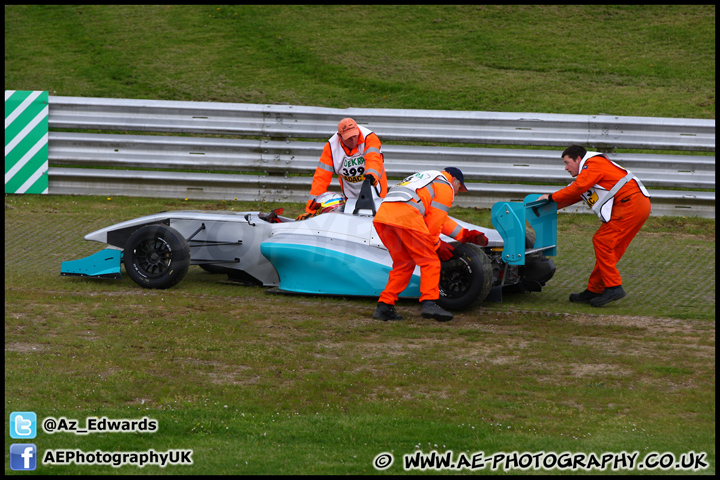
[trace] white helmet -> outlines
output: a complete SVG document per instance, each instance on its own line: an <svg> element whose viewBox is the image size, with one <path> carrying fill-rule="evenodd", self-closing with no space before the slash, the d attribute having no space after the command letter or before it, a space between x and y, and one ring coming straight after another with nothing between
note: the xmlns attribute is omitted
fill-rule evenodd
<svg viewBox="0 0 720 480"><path fill-rule="evenodd" d="M333 192L325 192L315 198L315 202L319 204L320 206L318 214L325 213L337 210L342 211L346 202L345 198L342 194Z"/></svg>

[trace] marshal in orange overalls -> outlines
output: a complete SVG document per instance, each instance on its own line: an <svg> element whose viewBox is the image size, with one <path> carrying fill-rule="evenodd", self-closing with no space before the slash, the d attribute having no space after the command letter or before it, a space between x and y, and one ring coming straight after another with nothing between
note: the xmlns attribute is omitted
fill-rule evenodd
<svg viewBox="0 0 720 480"><path fill-rule="evenodd" d="M614 195L611 217L609 221L603 223L594 235L593 240L596 262L589 279L587 289L591 292L601 294L605 289L622 285L622 279L617 267L618 262L649 216L651 209L651 203L636 181L630 180ZM603 156L598 155L588 157L582 166L574 182L568 186L552 194L551 199L558 204L558 209L564 208L581 200L583 194L597 185L608 191L629 173Z"/></svg>
<svg viewBox="0 0 720 480"><path fill-rule="evenodd" d="M384 158L381 148L381 141L375 133L366 127L357 125L353 119L345 118L339 123L337 132L326 142L314 174L310 192L311 198L307 204L306 212L311 212L312 201L318 196L328 191L334 174L338 176L339 183L344 196L349 199L358 197L364 180L369 177L373 179L373 184L379 197L385 197L388 189L387 184L387 176L384 166ZM346 144L347 136L357 136L356 145L350 149Z"/></svg>
<svg viewBox="0 0 720 480"><path fill-rule="evenodd" d="M444 172L432 172L445 178L436 177L431 183L414 191L420 200L411 199L407 201L388 201L389 195L379 208L373 222L380 238L392 257L393 265L387 284L378 301L394 306L400 293L408 286L416 265L420 267L421 276L420 287L421 294L420 301L439 299L439 288L441 264L437 251L440 241L439 236L441 232L454 238L463 238L467 231L447 216L454 199L451 174Z"/></svg>

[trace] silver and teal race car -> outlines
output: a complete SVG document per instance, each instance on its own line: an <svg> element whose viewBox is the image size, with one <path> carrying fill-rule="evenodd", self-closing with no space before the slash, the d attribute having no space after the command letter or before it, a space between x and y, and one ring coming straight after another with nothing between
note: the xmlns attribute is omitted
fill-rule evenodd
<svg viewBox="0 0 720 480"><path fill-rule="evenodd" d="M183 279L191 265L197 265L212 273L224 273L232 281L272 288L276 292L316 295L379 297L387 282L392 260L373 227L372 220L381 200L361 195L359 199L348 200L343 208L302 220L283 217L281 212L187 211L166 211L126 221L87 234L84 239L107 244L107 248L86 258L62 262L60 275L112 278L121 278L121 265L132 280L142 287L161 289L172 287ZM463 227L482 231L488 239L488 245L460 244L447 237L441 237L455 247L454 257L442 263L439 305L450 310L467 310L487 299L500 301L503 290L538 291L554 276L555 266L549 256L556 256L556 203L537 202L538 194L528 195L523 203L499 202L492 207L491 218L495 230L454 219ZM420 273L417 267L412 279L400 298L419 298Z"/></svg>

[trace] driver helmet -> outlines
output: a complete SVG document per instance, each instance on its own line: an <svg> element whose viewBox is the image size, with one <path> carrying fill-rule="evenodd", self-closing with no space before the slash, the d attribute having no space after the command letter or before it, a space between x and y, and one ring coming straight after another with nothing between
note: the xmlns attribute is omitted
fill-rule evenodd
<svg viewBox="0 0 720 480"><path fill-rule="evenodd" d="M315 201L320 204L320 208L318 214L326 213L337 210L341 212L346 202L345 198L342 194L333 192L326 192L316 197Z"/></svg>

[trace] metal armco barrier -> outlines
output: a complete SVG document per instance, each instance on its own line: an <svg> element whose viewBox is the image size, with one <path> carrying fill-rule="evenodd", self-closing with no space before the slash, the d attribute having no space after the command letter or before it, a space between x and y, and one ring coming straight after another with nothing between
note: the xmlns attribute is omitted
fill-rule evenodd
<svg viewBox="0 0 720 480"><path fill-rule="evenodd" d="M257 175L196 173L160 171L136 171L98 170L71 168L50 168L51 188L54 194L73 195L95 195L201 199L210 200L286 202L307 202L312 179L308 177L292 177ZM689 192L649 189L654 216L693 216L715 218L715 192ZM469 192L456 196L454 205L464 207L490 208L498 201L522 202L527 193L551 193L559 188L537 185L476 183L466 182ZM590 213L582 202L562 210L569 213ZM340 191L335 178L330 186L336 191Z"/></svg>
<svg viewBox="0 0 720 480"><path fill-rule="evenodd" d="M137 131L263 136L285 139L327 139L337 128L337 122L344 117L353 117L358 123L369 125L384 141L487 144L493 145L560 146L576 143L600 149L626 148L631 149L657 149L699 151L715 151L715 121L708 120L592 115L380 109L351 108L343 109L285 105L270 105L67 97L52 96L51 127L58 128Z"/></svg>
<svg viewBox="0 0 720 480"><path fill-rule="evenodd" d="M5 91L5 193L25 193L48 194L48 92L34 91Z"/></svg>
<svg viewBox="0 0 720 480"><path fill-rule="evenodd" d="M398 179L420 170L457 166L464 171L469 192L456 198L456 205L488 208L497 201L520 200L528 193L549 193L573 181L564 170L559 154L572 142L609 153L610 158L633 171L651 191L654 215L714 217L715 157L706 153L715 151L715 120L585 115L373 109L337 109L283 105L263 105L65 97L50 96L50 128L100 131L104 133L50 131L50 194L122 195L206 199L305 202L309 197L310 183L324 144L336 129L339 118L350 117L376 132L381 139L388 176ZM614 149L662 150L656 154L640 153L613 153ZM432 143L433 146L401 145L402 141ZM557 147L557 150L529 150L531 146ZM590 212L579 204L565 211ZM493 145L524 148L487 148Z"/></svg>
<svg viewBox="0 0 720 480"><path fill-rule="evenodd" d="M91 167L99 165L127 168L181 169L238 172L257 171L284 175L314 173L325 142L225 139L209 138L98 134L51 132L51 157L54 165ZM435 169L447 166L458 166L468 181L569 183L572 179L564 170L560 155L561 151L429 146L406 146L385 144L382 148L385 159L385 167L389 176L402 178L420 169ZM609 157L638 175L646 186L715 189L715 157L684 155L617 154L609 153Z"/></svg>

